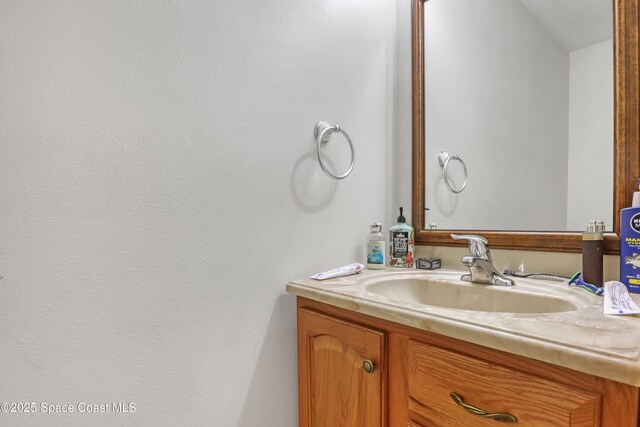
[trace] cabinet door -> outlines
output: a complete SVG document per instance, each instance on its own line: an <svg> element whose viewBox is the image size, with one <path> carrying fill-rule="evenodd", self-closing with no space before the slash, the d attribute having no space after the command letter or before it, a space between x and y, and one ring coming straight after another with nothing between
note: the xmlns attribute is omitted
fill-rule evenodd
<svg viewBox="0 0 640 427"><path fill-rule="evenodd" d="M336 319L303 309L298 310L299 385L300 427L381 427L387 425L383 421L384 415L383 393L384 363L383 357L384 333Z"/></svg>

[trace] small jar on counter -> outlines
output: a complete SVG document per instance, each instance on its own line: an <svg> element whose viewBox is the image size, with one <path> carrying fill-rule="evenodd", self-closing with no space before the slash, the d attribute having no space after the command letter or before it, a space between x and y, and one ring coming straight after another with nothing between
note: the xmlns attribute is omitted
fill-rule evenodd
<svg viewBox="0 0 640 427"><path fill-rule="evenodd" d="M603 262L604 240L604 234L605 226L604 221L598 221L592 220L588 222L587 229L582 236L582 277L585 282L594 285L602 287L604 283L603 280Z"/></svg>

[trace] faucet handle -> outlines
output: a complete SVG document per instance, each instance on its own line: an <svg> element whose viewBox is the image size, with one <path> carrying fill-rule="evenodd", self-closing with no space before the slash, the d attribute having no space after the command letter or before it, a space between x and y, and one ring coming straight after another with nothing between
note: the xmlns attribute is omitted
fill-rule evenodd
<svg viewBox="0 0 640 427"><path fill-rule="evenodd" d="M461 235L451 234L451 238L455 240L468 240L469 250L471 255L475 257L491 260L489 249L488 246L488 240L481 236L475 235Z"/></svg>

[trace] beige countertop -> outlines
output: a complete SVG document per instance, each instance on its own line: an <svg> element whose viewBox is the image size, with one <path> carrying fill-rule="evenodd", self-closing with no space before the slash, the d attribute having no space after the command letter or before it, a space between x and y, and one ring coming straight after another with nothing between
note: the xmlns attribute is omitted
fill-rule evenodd
<svg viewBox="0 0 640 427"><path fill-rule="evenodd" d="M505 292L532 293L556 299L561 298L574 304L578 309L570 311L545 313L521 313L477 311L432 306L411 302L402 296L386 296L371 291L382 283L386 285L405 281L424 281L425 286L437 286L448 283L469 287L486 286L458 281L462 271L440 270L436 271L387 269L382 271L364 271L360 274L322 281L302 279L289 282L286 288L289 293L404 325L550 363L635 386L640 386L640 316L608 316L602 314L603 299L578 288L551 281L516 279L516 287L493 286L488 290L493 298L500 298ZM631 294L634 300L640 304L640 295Z"/></svg>

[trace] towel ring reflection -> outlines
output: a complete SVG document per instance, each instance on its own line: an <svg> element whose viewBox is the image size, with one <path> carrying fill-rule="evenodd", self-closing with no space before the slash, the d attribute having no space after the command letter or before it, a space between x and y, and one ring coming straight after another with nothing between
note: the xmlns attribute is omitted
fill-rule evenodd
<svg viewBox="0 0 640 427"><path fill-rule="evenodd" d="M334 179L339 180L346 178L353 170L355 162L355 151L353 143L348 134L338 125L332 125L326 122L321 121L316 124L314 129L314 133L316 137L317 149L317 154L318 160L323 171L330 177ZM341 133L345 138L349 144L351 155L351 161L348 169L343 175L335 175L327 168L322 159L320 152L321 145L329 142L333 133Z"/></svg>
<svg viewBox="0 0 640 427"><path fill-rule="evenodd" d="M438 156L438 160L440 165L443 169L443 178L445 182L451 191L457 194L462 192L465 188L467 184L468 180L468 173L466 165L462 159L457 155L451 155L445 151L441 151ZM451 160L456 160L460 162L463 168L464 172L464 181L461 187L458 189L455 188L450 181L448 174L448 167Z"/></svg>

